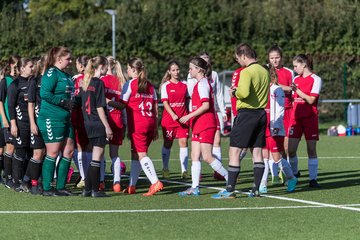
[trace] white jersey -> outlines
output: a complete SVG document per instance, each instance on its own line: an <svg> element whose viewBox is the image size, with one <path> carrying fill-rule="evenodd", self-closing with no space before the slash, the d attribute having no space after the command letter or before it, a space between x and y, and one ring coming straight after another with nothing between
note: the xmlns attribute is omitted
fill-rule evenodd
<svg viewBox="0 0 360 240"><path fill-rule="evenodd" d="M284 116L285 94L281 87L279 85L273 84L272 84L270 88L269 96L270 104L270 132L273 137L273 129L275 128L279 129L278 134L275 136L285 136L284 122L283 120Z"/></svg>
<svg viewBox="0 0 360 240"><path fill-rule="evenodd" d="M216 112L221 112L222 116L226 116L225 110L225 106L224 101L222 84L220 83L219 78L217 72L213 71L212 72L212 78L210 82L214 95L214 107ZM190 74L188 74L187 80L187 84L189 95L192 96L193 91L195 84L196 86L197 81L195 78L191 78ZM189 107L190 112L191 110L191 102L190 100Z"/></svg>

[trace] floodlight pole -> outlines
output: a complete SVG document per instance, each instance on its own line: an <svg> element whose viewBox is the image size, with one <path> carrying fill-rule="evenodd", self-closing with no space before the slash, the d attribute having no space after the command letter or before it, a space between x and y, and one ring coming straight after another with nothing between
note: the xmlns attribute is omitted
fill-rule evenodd
<svg viewBox="0 0 360 240"><path fill-rule="evenodd" d="M110 9L105 9L104 11L110 15L112 16L112 55L115 59L115 33L116 29L115 24L115 18L117 13L116 10Z"/></svg>

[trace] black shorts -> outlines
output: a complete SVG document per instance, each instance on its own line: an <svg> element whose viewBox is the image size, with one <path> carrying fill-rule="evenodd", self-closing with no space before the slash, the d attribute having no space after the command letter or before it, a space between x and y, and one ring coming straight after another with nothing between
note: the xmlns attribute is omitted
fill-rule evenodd
<svg viewBox="0 0 360 240"><path fill-rule="evenodd" d="M91 146L104 147L105 147L106 144L108 144L108 139L104 136L99 137L89 138L89 142L93 145Z"/></svg>
<svg viewBox="0 0 360 240"><path fill-rule="evenodd" d="M0 128L0 148L4 147L6 144L4 134L4 129L2 128Z"/></svg>
<svg viewBox="0 0 360 240"><path fill-rule="evenodd" d="M15 148L28 148L30 145L30 130L28 129L19 129L18 132L18 137L14 138L13 145L14 143Z"/></svg>
<svg viewBox="0 0 360 240"><path fill-rule="evenodd" d="M32 135L34 134L30 133L30 148L33 149L40 149L45 148L45 144L43 139L40 133L40 131L38 131L39 135Z"/></svg>
<svg viewBox="0 0 360 240"><path fill-rule="evenodd" d="M240 109L234 121L233 127L230 134L230 146L240 148L250 148L259 147L261 148L265 146L266 114L266 112L262 109Z"/></svg>
<svg viewBox="0 0 360 240"><path fill-rule="evenodd" d="M15 138L13 137L11 133L10 128L3 128L3 133L6 145L7 144L14 144L14 142Z"/></svg>

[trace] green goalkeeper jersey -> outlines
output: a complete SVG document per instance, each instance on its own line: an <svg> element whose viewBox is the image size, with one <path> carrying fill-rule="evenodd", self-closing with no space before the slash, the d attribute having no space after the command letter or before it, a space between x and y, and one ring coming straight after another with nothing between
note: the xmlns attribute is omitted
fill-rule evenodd
<svg viewBox="0 0 360 240"><path fill-rule="evenodd" d="M51 120L52 124L57 123L61 126L70 122L70 112L66 109L61 106L60 105L61 100L70 100L73 93L74 87L71 76L63 71L53 66L46 70L42 78L42 82L40 91L41 103L41 108L39 114L38 121L41 122L48 120Z"/></svg>

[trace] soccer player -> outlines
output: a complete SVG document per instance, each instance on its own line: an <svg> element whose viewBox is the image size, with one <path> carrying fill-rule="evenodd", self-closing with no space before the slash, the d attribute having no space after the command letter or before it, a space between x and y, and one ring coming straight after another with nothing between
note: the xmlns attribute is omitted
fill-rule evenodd
<svg viewBox="0 0 360 240"><path fill-rule="evenodd" d="M123 111L110 106L108 106L108 121L113 132L113 136L111 140L109 140L109 154L112 162L113 182L113 192L121 192L120 179L121 181L121 160L119 156L119 148L122 144L124 136L124 128L123 117ZM105 96L108 100L119 102L121 96L121 92L126 81L122 69L120 62L114 59L111 55L107 57L108 62L108 66L107 73L101 77L105 87Z"/></svg>
<svg viewBox="0 0 360 240"><path fill-rule="evenodd" d="M287 159L288 149L288 134L289 124L292 108L292 101L293 103L292 94L292 90L290 86L292 84L294 77L294 72L290 69L283 66L283 52L281 48L277 45L273 45L268 49L267 54L268 58L268 62L275 67L279 86L282 88L285 93L285 99L284 122L285 133L284 142L284 149L285 149L283 157ZM273 180L273 184L276 184L280 182L279 179L278 168L273 169L278 165L274 165L274 160L269 158L269 165ZM283 182L285 181L280 173L280 175ZM263 160L266 161L266 159Z"/></svg>
<svg viewBox="0 0 360 240"><path fill-rule="evenodd" d="M262 156L262 148L265 144L266 113L264 109L267 104L270 80L268 71L256 62L256 53L249 44L244 43L239 45L235 51L235 56L240 65L244 67L240 74L240 80L237 88L233 88L233 94L237 99L237 105L238 113L235 119L233 127L230 136L229 161L229 165L228 170L229 176L226 189L225 189L214 195L212 197L216 199L227 198L236 198L235 189L237 178L240 172L240 164L243 156L243 152L250 147L253 157L254 185L249 194L250 197L257 196L261 180L264 170L264 164Z"/></svg>
<svg viewBox="0 0 360 240"><path fill-rule="evenodd" d="M74 150L74 135L71 123L70 115L71 105L71 100L74 88L71 76L64 71L71 62L71 51L64 47L53 47L48 51L47 58L45 65L46 70L42 78L42 83L40 91L41 103L41 107L38 118L38 125L46 146L46 156L43 162L42 172L43 188L43 196L70 196L71 193L65 189L65 185ZM61 154L58 166L57 174L56 191L51 186L55 170L56 158Z"/></svg>
<svg viewBox="0 0 360 240"><path fill-rule="evenodd" d="M90 142L93 147L92 154L92 159L85 181L85 188L82 193L82 196L87 197L91 196L94 197L107 197L106 193L102 191L99 191L100 177L100 161L104 160L103 156L104 154L104 148L108 142L113 137L113 133L108 122L106 114L106 102L104 84L100 77L106 74L108 67L108 62L106 58L102 56L98 56L89 60L87 64L79 96L81 96L82 108L85 128Z"/></svg>
<svg viewBox="0 0 360 240"><path fill-rule="evenodd" d="M25 167L27 165L26 158L29 154L30 140L30 127L28 111L28 90L29 80L33 73L34 64L30 58L22 58L18 61L17 65L19 76L12 81L7 90L9 115L10 121L10 129L11 135L15 138L14 142L15 150L13 157L13 165L12 163L13 174L14 190L19 192L22 191L28 191L28 187L25 187L25 183L22 183ZM19 187L21 183L24 187Z"/></svg>
<svg viewBox="0 0 360 240"><path fill-rule="evenodd" d="M284 139L285 133L283 117L284 117L284 110L285 96L284 92L277 82L277 76L275 67L270 64L269 69L271 82L270 85L270 89L268 97L268 101L265 109L267 117L266 131L265 133L266 141L266 145L262 150L264 161L265 167L261 182L259 189L259 193L267 193L267 180L269 171L268 162L270 153L276 165L280 165L280 168L288 179L288 183L287 192L294 192L297 181L296 177L293 174L291 167L286 159L282 158L284 151Z"/></svg>
<svg viewBox="0 0 360 240"><path fill-rule="evenodd" d="M293 60L294 71L299 75L294 78L294 82L291 86L293 93L294 101L293 110L291 116L289 132L289 159L294 175L298 174L298 166L297 149L303 133L305 135L308 157L309 183L309 187L320 187L317 181L318 165L318 160L316 148L316 144L319 139L318 118L318 112L317 105L322 84L322 81L320 77L313 73L313 69L312 58L308 55L300 54L295 56Z"/></svg>
<svg viewBox="0 0 360 240"><path fill-rule="evenodd" d="M37 124L37 120L40 109L40 105L41 101L40 96L41 80L43 75L45 71L45 67L46 55L43 55L36 63L34 71L34 78L29 79L28 96L28 113L30 124L30 146L33 150L33 155L29 162L28 169L31 181L31 193L36 195L41 193L39 186L38 180L40 176L41 172L41 166L45 152L45 144L43 139L39 131Z"/></svg>
<svg viewBox="0 0 360 240"><path fill-rule="evenodd" d="M85 186L85 182L86 174L92 158L91 154L91 150L89 148L89 141L86 132L84 124L84 120L82 111L81 106L76 106L71 112L71 120L75 136L76 146L74 157L74 161L79 171L81 179L77 184L77 188L82 188ZM73 77L74 85L75 89L74 90L74 98L79 94L81 88L81 84L83 80L85 68L90 57L86 56L87 55L83 55L76 58L76 67L78 74Z"/></svg>
<svg viewBox="0 0 360 240"><path fill-rule="evenodd" d="M192 78L198 80L193 89L192 96L192 112L180 118L180 123L185 124L191 119L192 135L192 144L191 151L192 165L191 170L192 182L192 186L186 190L178 194L181 196L197 196L200 194L199 185L201 170L201 166L200 157L212 167L214 171L218 172L223 178L227 179L228 172L224 168L219 160L212 155L212 151L215 134L217 130L217 126L214 105L214 99L212 89L208 79L211 75L211 66L203 59L199 57L191 58L189 65L189 72Z"/></svg>
<svg viewBox="0 0 360 240"><path fill-rule="evenodd" d="M189 128L188 123L184 124L178 122L180 118L188 113L187 108L189 97L186 84L180 81L180 67L179 63L175 61L171 61L168 65L167 70L162 80L161 87L161 99L164 105L164 110L161 121L164 143L162 149L163 173L163 178L169 178L170 175L169 170L169 164L170 152L174 139L177 137L180 149L179 155L181 168L181 177L185 180L188 176L187 172L188 158L188 150L187 141L189 133Z"/></svg>
<svg viewBox="0 0 360 240"><path fill-rule="evenodd" d="M130 181L129 186L123 191L130 194L136 193L136 184L142 168L151 183L151 185L148 192L142 195L145 196L151 196L163 189L163 185L158 178L152 161L147 154L150 143L158 138L157 119L158 115L157 98L155 90L152 84L148 81L144 64L140 58L132 58L128 61L127 68L127 74L132 79L126 82L122 91L121 102L108 101L108 104L119 109L126 107L127 113L128 133L131 143L132 159L131 166Z"/></svg>
<svg viewBox="0 0 360 240"><path fill-rule="evenodd" d="M2 126L6 147L3 161L4 163L4 174L6 178L5 181L5 187L9 188L13 188L14 186L12 175L12 165L14 149L14 145L13 143L14 139L10 132L10 123L8 107L7 89L9 85L10 85L14 78L18 76L17 64L20 58L19 56L13 56L9 58L8 63L5 69L5 77L0 83L0 111L2 122Z"/></svg>
<svg viewBox="0 0 360 240"><path fill-rule="evenodd" d="M221 138L220 133L224 133L223 132L224 121L227 121L227 116L225 112L225 108L224 103L222 87L221 83L220 83L218 75L216 71L212 71L210 76L208 76L213 92L215 98L213 102L215 111L216 111L216 116L217 130L215 134L213 145L212 153L220 162L222 161L221 142ZM196 79L192 78L189 73L187 81L189 94L192 97L193 88L197 82ZM198 56L203 59L210 65L212 64L210 56L207 52L203 52ZM214 174L214 178L218 180L225 180L220 174L215 171ZM191 104L190 105L190 111L192 111Z"/></svg>

